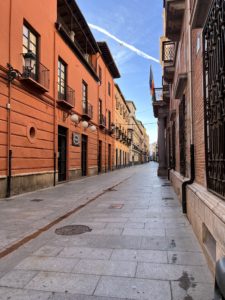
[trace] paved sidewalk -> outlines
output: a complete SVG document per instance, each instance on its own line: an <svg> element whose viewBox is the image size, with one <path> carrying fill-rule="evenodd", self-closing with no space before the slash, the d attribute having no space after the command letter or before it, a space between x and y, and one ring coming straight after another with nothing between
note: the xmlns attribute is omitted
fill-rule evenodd
<svg viewBox="0 0 225 300"><path fill-rule="evenodd" d="M133 174L136 170L136 168L130 168L119 171L86 178L57 185L57 186L13 197L9 199L0 199L0 253L4 250L14 245L26 237L36 232L50 223L74 209L80 205L87 203L91 199L96 197L101 193L124 180Z"/></svg>
<svg viewBox="0 0 225 300"><path fill-rule="evenodd" d="M161 179L156 176L157 164L150 164L124 170L101 177L94 177L96 193L98 183L102 190L127 177L132 176L113 189L109 190L82 209L2 259L0 263L0 299L32 300L41 299L61 300L115 300L121 299L170 300L213 300L213 279L207 267L206 262L188 221L183 215L175 194L166 180ZM57 196L57 204L64 203L64 198L69 200L73 196L77 182L68 183L69 190L63 186L57 187L57 193L50 189L37 193L38 198L43 198L43 194L48 198L49 208L46 201L40 202L39 211L42 211L45 202L45 210L54 210L55 199L52 195ZM76 225L87 225L93 230L80 235L68 236L56 235L55 229L65 225ZM103 180L107 177L105 186Z"/></svg>

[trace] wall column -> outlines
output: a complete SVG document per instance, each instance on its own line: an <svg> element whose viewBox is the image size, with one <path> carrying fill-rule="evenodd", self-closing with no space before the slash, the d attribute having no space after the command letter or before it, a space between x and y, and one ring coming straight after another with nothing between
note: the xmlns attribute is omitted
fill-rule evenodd
<svg viewBox="0 0 225 300"><path fill-rule="evenodd" d="M159 163L158 172L158 176L167 176L167 171L166 154L165 135L165 116L160 116L159 114L158 121L158 147Z"/></svg>

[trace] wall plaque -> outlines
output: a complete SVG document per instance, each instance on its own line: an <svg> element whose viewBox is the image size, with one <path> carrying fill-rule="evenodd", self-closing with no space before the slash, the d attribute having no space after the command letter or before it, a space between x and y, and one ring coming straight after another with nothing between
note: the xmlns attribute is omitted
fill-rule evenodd
<svg viewBox="0 0 225 300"><path fill-rule="evenodd" d="M80 145L80 134L78 133L73 132L72 135L72 145L75 146L79 147Z"/></svg>

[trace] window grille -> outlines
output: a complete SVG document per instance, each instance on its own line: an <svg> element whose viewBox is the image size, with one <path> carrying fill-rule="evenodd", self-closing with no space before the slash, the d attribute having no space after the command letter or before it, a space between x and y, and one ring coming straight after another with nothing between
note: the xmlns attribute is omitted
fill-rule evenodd
<svg viewBox="0 0 225 300"><path fill-rule="evenodd" d="M206 164L207 186L209 190L225 199L225 87L225 31L224 22L225 18L224 1L216 1L214 0L207 20L203 32L204 69L204 94L205 116L205 130Z"/></svg>

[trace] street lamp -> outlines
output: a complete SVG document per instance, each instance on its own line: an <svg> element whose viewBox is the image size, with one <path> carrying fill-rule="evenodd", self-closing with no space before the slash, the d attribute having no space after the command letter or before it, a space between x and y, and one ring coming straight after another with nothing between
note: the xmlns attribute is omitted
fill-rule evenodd
<svg viewBox="0 0 225 300"><path fill-rule="evenodd" d="M34 68L36 61L36 55L30 50L28 50L28 52L23 54L25 68L24 68L25 70L23 74L24 77L29 77L31 72Z"/></svg>
<svg viewBox="0 0 225 300"><path fill-rule="evenodd" d="M24 72L22 73L18 70L12 67L9 63L7 64L8 70L7 75L9 83L10 82L11 82L15 79L21 77L27 78L29 77L31 72L34 68L36 61L36 55L30 50L28 50L28 52L23 54L24 62Z"/></svg>

